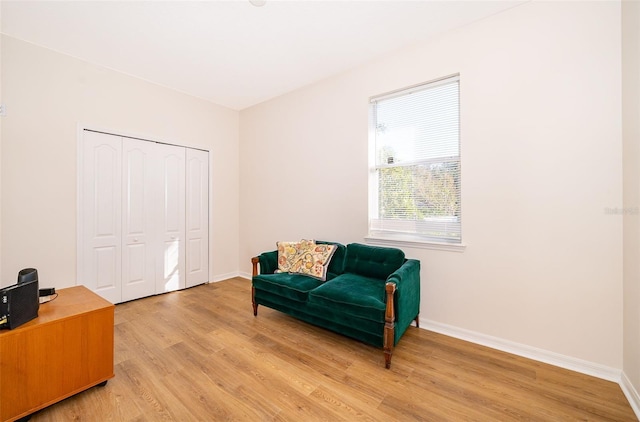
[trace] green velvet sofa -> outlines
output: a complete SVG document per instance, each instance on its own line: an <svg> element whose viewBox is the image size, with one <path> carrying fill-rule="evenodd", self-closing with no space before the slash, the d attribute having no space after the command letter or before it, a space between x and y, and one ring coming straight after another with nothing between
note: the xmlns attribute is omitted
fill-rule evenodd
<svg viewBox="0 0 640 422"><path fill-rule="evenodd" d="M419 327L420 287L420 261L406 258L402 250L394 248L378 247L354 243L345 246L334 242L316 242L336 245L336 250L328 265L326 281L299 274L278 272L278 251L265 252L253 258L252 295L253 312L256 317L259 304L288 314L299 319L375 346L383 348L386 368L390 367L393 349L413 320Z"/></svg>

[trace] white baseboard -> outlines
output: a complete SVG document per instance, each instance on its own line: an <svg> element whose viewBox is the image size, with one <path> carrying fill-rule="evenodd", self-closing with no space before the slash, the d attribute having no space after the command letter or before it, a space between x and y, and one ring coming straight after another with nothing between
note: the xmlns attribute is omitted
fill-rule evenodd
<svg viewBox="0 0 640 422"><path fill-rule="evenodd" d="M251 273L247 272L240 272L238 275L239 277L244 278L250 280L252 279L252 277Z"/></svg>
<svg viewBox="0 0 640 422"><path fill-rule="evenodd" d="M622 372L621 377L620 385L622 390L625 395L638 419L640 419L640 396L624 372Z"/></svg>
<svg viewBox="0 0 640 422"><path fill-rule="evenodd" d="M232 272L228 273L214 276L212 280L209 282L217 282L236 277L241 276L242 276L241 273L237 272Z"/></svg>
<svg viewBox="0 0 640 422"><path fill-rule="evenodd" d="M592 376L621 384L621 370L613 368L576 358L502 339L444 324L429 320L424 321L420 319L420 327L425 329L485 346L531 359Z"/></svg>

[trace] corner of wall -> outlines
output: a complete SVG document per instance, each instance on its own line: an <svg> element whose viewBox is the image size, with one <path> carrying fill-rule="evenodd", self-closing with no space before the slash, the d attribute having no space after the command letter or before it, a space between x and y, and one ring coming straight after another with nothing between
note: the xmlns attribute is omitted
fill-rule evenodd
<svg viewBox="0 0 640 422"><path fill-rule="evenodd" d="M624 372L623 372L621 376L620 385L623 392L630 404L636 416L640 419L640 395L633 385Z"/></svg>
<svg viewBox="0 0 640 422"><path fill-rule="evenodd" d="M640 253L640 172L640 3L632 1L622 1L621 10L622 94L622 138L623 152L622 156L623 174L623 296L623 362L621 386L637 416L640 418L640 397L637 393L640 389L640 264L637 258Z"/></svg>

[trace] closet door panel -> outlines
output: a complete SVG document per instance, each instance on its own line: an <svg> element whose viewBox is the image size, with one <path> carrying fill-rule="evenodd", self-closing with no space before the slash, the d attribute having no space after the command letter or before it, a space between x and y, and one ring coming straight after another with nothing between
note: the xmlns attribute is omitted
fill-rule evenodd
<svg viewBox="0 0 640 422"><path fill-rule="evenodd" d="M154 215L157 208L157 185L159 181L159 174L154 143L127 138L123 138L123 206L122 210L123 220L122 297L123 301L130 300L155 294L155 283L156 225L156 219Z"/></svg>
<svg viewBox="0 0 640 422"><path fill-rule="evenodd" d="M156 277L156 293L160 293L185 288L185 161L185 148L171 145L157 144L157 149L159 156L161 187L159 213L159 223L160 249L158 253L159 261Z"/></svg>
<svg viewBox="0 0 640 422"><path fill-rule="evenodd" d="M82 207L81 228L81 270L79 274L79 282L113 303L121 302L121 215L122 139L116 136L87 131L83 131L81 170Z"/></svg>
<svg viewBox="0 0 640 422"><path fill-rule="evenodd" d="M194 149L187 149L186 170L186 235L187 239L186 254L186 286L189 287L208 282L208 243L208 176L208 152Z"/></svg>

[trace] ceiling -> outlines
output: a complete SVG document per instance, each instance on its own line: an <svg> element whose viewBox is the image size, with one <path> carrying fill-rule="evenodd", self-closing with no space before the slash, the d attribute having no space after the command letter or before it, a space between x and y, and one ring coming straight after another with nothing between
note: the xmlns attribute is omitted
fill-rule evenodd
<svg viewBox="0 0 640 422"><path fill-rule="evenodd" d="M240 110L355 67L382 55L523 3L511 0L489 1L354 1L288 1L268 0L263 7L255 7L247 0L209 1L3 1L1 5L2 32L8 35L231 108Z"/></svg>

